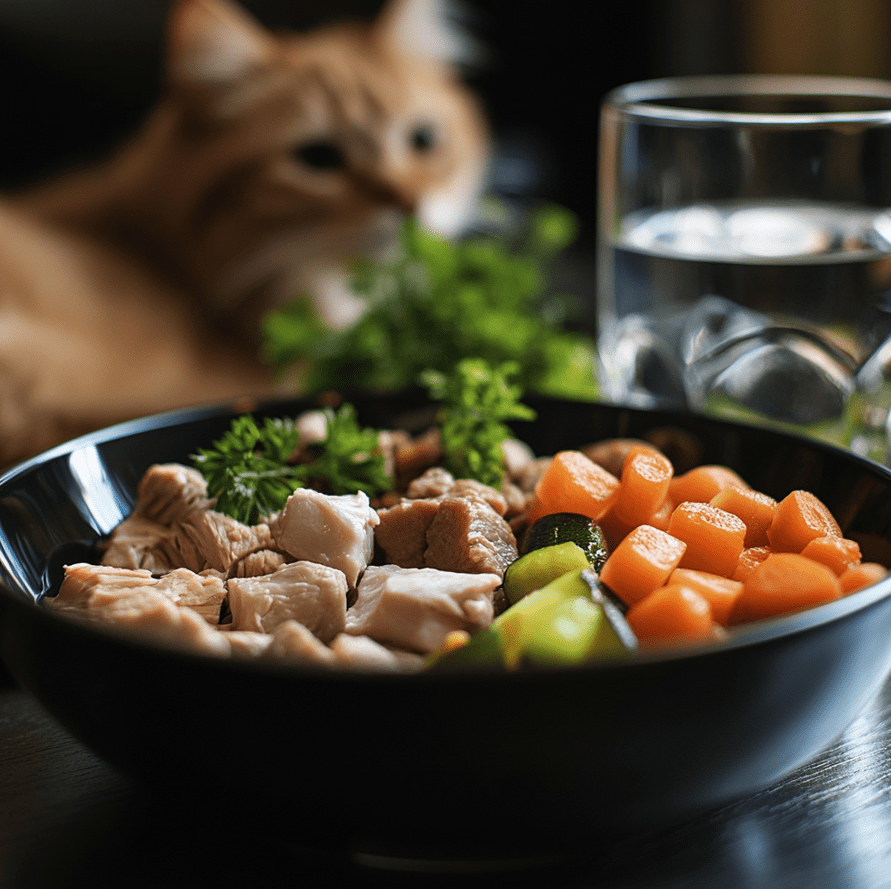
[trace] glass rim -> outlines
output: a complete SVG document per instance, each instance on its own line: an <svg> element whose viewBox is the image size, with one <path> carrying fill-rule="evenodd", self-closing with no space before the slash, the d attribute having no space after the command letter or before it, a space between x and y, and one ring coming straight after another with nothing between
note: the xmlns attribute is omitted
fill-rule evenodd
<svg viewBox="0 0 891 889"><path fill-rule="evenodd" d="M629 83L612 89L602 99L602 109L616 111L625 116L647 118L668 123L723 123L804 125L842 123L891 123L891 81L871 78L812 75L773 75L747 74L670 77ZM836 97L883 100L887 107L853 111L799 112L767 112L700 109L671 104L671 100L680 100L698 97L712 98L721 97L753 97L785 96L792 98Z"/></svg>

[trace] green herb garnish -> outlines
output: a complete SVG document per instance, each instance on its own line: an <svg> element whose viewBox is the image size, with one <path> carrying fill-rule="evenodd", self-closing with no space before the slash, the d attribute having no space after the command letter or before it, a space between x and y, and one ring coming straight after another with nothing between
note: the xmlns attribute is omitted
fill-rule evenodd
<svg viewBox="0 0 891 889"><path fill-rule="evenodd" d="M292 419L265 419L261 427L250 414L234 418L228 431L209 448L200 450L191 457L192 464L206 478L208 495L217 499L215 509L246 524L255 524L261 517L280 510L294 489L300 486L297 467L287 463L297 447L299 433Z"/></svg>
<svg viewBox="0 0 891 889"><path fill-rule="evenodd" d="M428 389L432 398L441 402L437 420L447 469L457 478L471 478L500 489L504 474L503 442L513 434L506 422L513 420L534 420L535 411L521 403L522 387L510 380L518 375L519 366L511 361L494 369L481 359L465 359L456 366L452 374L446 375L434 370L427 370L421 376L421 381Z"/></svg>
<svg viewBox="0 0 891 889"><path fill-rule="evenodd" d="M352 494L362 490L370 496L384 492L392 487L393 481L386 469L384 454L380 451L378 434L374 429L360 427L355 408L350 404L344 404L336 411L325 409L328 426L327 438L322 442L307 446L313 460L299 467L299 474L304 484L334 495Z"/></svg>
<svg viewBox="0 0 891 889"><path fill-rule="evenodd" d="M526 230L516 235L472 236L452 242L423 230L410 220L403 227L399 257L390 263L357 263L353 269L352 290L368 302L368 310L354 325L342 330L331 330L322 325L304 298L268 315L263 322L264 354L269 362L282 369L298 364L304 369L302 384L307 391L344 390L361 381L362 386L375 391L390 391L414 385L422 371L431 368L447 375L462 358L480 357L494 367L510 361L519 363L519 378L525 390L567 397L596 398L595 349L592 338L570 332L565 325L571 310L569 297L548 293L547 267L576 236L576 217L559 207L546 207L531 215Z"/></svg>
<svg viewBox="0 0 891 889"><path fill-rule="evenodd" d="M372 496L391 488L392 482L386 471L384 457L378 448L378 435L374 430L360 428L353 405L344 404L337 410L325 409L328 431L324 441L307 445L305 462L295 463L294 458L300 438L294 419L265 419L261 426L249 413L233 419L229 430L208 449L201 449L191 457L192 465L205 476L209 496L216 499L215 509L246 524L254 524L262 518L281 510L295 489L308 485L331 494L352 494L361 490Z"/></svg>

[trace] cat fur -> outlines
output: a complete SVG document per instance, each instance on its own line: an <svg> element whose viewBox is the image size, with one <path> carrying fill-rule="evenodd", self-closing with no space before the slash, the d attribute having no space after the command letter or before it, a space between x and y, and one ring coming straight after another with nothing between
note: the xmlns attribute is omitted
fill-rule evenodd
<svg viewBox="0 0 891 889"><path fill-rule="evenodd" d="M132 139L106 161L0 201L0 466L25 457L71 436L118 421L176 407L293 390L291 382L277 383L259 357L259 318L300 291L311 295L321 319L333 326L348 324L361 314L362 304L345 288L345 264L352 258L387 249L407 214L446 236L458 233L472 216L486 171L488 137L481 107L455 75L456 37L433 0L393 0L373 23L335 23L304 34L274 34L231 0L175 0L168 25L165 93Z"/></svg>

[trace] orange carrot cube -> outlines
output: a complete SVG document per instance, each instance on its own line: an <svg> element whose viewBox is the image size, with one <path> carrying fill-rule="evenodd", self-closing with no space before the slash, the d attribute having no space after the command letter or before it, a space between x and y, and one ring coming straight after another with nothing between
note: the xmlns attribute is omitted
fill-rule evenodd
<svg viewBox="0 0 891 889"><path fill-rule="evenodd" d="M631 605L665 583L673 570L677 568L686 548L686 544L667 533L648 525L640 525L629 533L611 553L601 569L600 579L627 604Z"/></svg>
<svg viewBox="0 0 891 889"><path fill-rule="evenodd" d="M834 536L813 537L800 553L805 556L827 565L839 576L849 568L860 563L861 555L859 544L855 541L847 538Z"/></svg>
<svg viewBox="0 0 891 889"><path fill-rule="evenodd" d="M684 584L671 583L654 591L630 607L626 617L628 623L641 643L676 643L708 639L713 636L712 613L708 601L698 592Z"/></svg>
<svg viewBox="0 0 891 889"><path fill-rule="evenodd" d="M624 462L617 494L611 509L616 518L628 525L634 526L646 522L664 503L673 473L673 467L668 458L649 445L637 445L631 447Z"/></svg>
<svg viewBox="0 0 891 889"><path fill-rule="evenodd" d="M745 488L750 487L737 473L725 466L708 464L693 468L680 475L673 477L669 486L669 495L676 504L684 502L698 502L707 503L722 490L731 487Z"/></svg>
<svg viewBox="0 0 891 889"><path fill-rule="evenodd" d="M772 522L778 502L773 498L752 489L743 489L735 487L729 487L719 492L710 500L710 504L735 515L743 521L746 526L745 548L768 545L767 530Z"/></svg>
<svg viewBox="0 0 891 889"><path fill-rule="evenodd" d="M842 537L842 533L837 522L825 504L811 492L796 489L779 502L772 522L766 533L771 547L777 552L801 553L809 541L817 537L830 536Z"/></svg>
<svg viewBox="0 0 891 889"><path fill-rule="evenodd" d="M729 577L733 574L744 546L746 527L738 517L708 504L699 502L686 502L678 505L672 513L669 526L669 534L685 542L687 546L679 567L689 568Z"/></svg>
<svg viewBox="0 0 891 889"><path fill-rule="evenodd" d="M743 589L736 602L731 620L734 624L778 615L811 607L837 599L843 594L839 579L829 567L797 553L780 552L771 554L743 580Z"/></svg>
<svg viewBox="0 0 891 889"><path fill-rule="evenodd" d="M839 576L839 582L845 595L878 582L888 576L888 570L885 566L875 562L863 562L848 569Z"/></svg>
<svg viewBox="0 0 891 889"><path fill-rule="evenodd" d="M619 488L619 479L578 451L563 451L556 454L535 486L535 496L527 516L530 523L544 515L561 512L573 512L587 516L595 521L599 520L611 506Z"/></svg>
<svg viewBox="0 0 891 889"><path fill-rule="evenodd" d="M704 597L709 603L714 621L723 626L728 626L736 600L742 592L743 582L718 575L686 568L678 568L670 575L668 584L681 584L694 590Z"/></svg>
<svg viewBox="0 0 891 889"><path fill-rule="evenodd" d="M747 575L769 555L774 551L768 546L745 548L740 555L736 568L731 576L735 580L744 580Z"/></svg>

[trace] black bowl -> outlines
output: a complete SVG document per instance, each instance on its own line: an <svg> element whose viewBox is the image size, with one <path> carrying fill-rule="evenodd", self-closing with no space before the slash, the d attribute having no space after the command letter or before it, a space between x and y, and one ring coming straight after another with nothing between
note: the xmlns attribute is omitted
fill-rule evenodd
<svg viewBox="0 0 891 889"><path fill-rule="evenodd" d="M303 840L396 855L458 857L542 852L586 842L592 831L638 829L674 821L769 785L812 758L846 728L878 690L891 669L891 578L835 603L740 628L725 642L617 663L510 673L386 675L224 660L172 651L49 612L37 603L59 580L62 564L89 556L95 545L131 508L138 479L151 462L183 460L229 426L232 405L178 412L128 423L69 443L12 469L0 481L0 641L10 671L72 734L126 773L151 787L185 798L200 791L232 810L266 813ZM657 428L681 429L695 441L700 461L730 464L756 487L778 498L797 488L811 489L834 511L847 535L859 540L865 558L891 563L891 472L844 451L785 434L696 416L531 398L539 418L516 429L541 454L611 436L641 436ZM424 426L433 414L420 396L353 397L365 424ZM261 415L292 415L311 403L297 400L260 405Z"/></svg>

